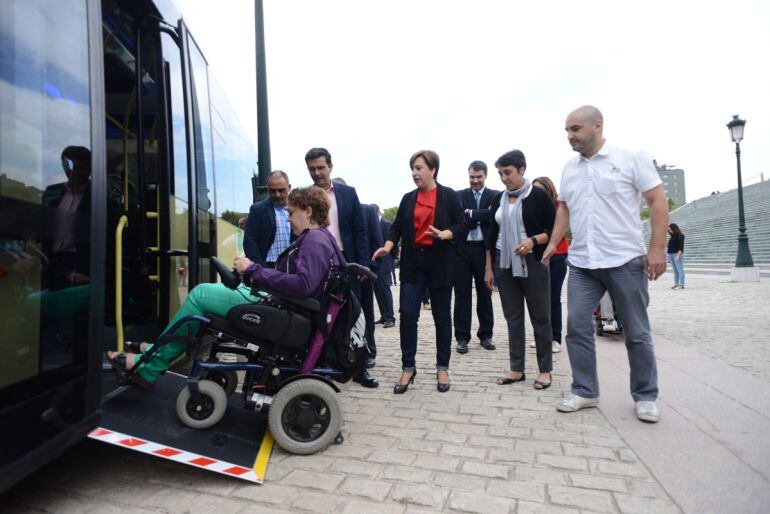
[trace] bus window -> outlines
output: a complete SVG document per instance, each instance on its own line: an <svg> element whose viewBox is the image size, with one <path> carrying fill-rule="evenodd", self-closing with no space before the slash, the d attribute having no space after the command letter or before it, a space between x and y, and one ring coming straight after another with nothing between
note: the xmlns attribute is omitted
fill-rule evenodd
<svg viewBox="0 0 770 514"><path fill-rule="evenodd" d="M0 2L0 194L0 332L3 343L3 355L0 361L0 406L14 405L84 374L88 343L90 270L91 140L88 45L85 0L62 0L54 3L41 0L29 0L24 2ZM29 450L47 438L35 426L9 449L0 442L0 465ZM84 404L69 410L75 417L84 411Z"/></svg>
<svg viewBox="0 0 770 514"><path fill-rule="evenodd" d="M193 125L193 137L195 152L195 168L197 195L197 209L196 218L198 245L198 278L200 282L208 282L212 280L209 259L215 252L214 243L212 235L215 230L214 219L214 166L212 156L212 140L207 64L193 39L189 38L188 43L191 75L192 95L191 101Z"/></svg>

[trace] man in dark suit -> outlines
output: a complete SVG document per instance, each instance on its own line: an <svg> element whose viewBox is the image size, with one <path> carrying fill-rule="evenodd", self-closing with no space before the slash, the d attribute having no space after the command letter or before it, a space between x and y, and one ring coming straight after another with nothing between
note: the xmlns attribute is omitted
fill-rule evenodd
<svg viewBox="0 0 770 514"><path fill-rule="evenodd" d="M361 302L366 322L365 334L369 343L370 357L367 363L368 368L374 367L377 352L374 334L375 330L374 307L374 293L376 285L380 282L379 273L377 281L365 280L361 283ZM373 205L362 204L362 210L364 217L367 234L368 247L371 255L384 244L381 228L378 219L378 211ZM374 262L372 265L373 270L377 272L378 263Z"/></svg>
<svg viewBox="0 0 770 514"><path fill-rule="evenodd" d="M274 267L276 261L281 254L291 243L295 238L291 230L288 220L288 195L291 188L287 174L279 169L269 174L267 184L269 197L252 205L247 219L244 240L244 251L247 258L266 267Z"/></svg>
<svg viewBox="0 0 770 514"><path fill-rule="evenodd" d="M374 292L378 305L380 313L380 319L374 323L379 324L383 324L383 328L390 328L394 326L395 322L392 293L390 287L392 284L392 273L394 269L394 256L390 253L376 260L374 265L378 278L374 285ZM384 218L378 206L374 204L371 206L376 210L379 221L379 225L382 241L386 238L391 226L391 222Z"/></svg>
<svg viewBox="0 0 770 514"><path fill-rule="evenodd" d="M481 161L473 161L468 168L470 187L457 192L468 231L466 242L458 248L458 262L456 268L454 316L454 327L458 353L467 353L470 335L472 312L472 283L475 282L476 296L476 310L479 322L477 334L482 347L488 350L495 350L495 344L492 339L493 327L493 309L490 292L484 283L485 261L484 235L487 231L489 222L494 214L490 209L490 203L498 191L487 189L484 184L487 177L487 165Z"/></svg>
<svg viewBox="0 0 770 514"><path fill-rule="evenodd" d="M333 236L348 262L355 262L367 267L371 266L369 247L363 212L355 188L342 183L334 183L331 179L333 165L330 153L324 148L311 148L306 154L305 159L309 174L315 185L326 191L331 201L328 230ZM365 368L362 373L352 379L365 387L376 387L380 384ZM361 287L354 283L352 288L355 294L361 299Z"/></svg>

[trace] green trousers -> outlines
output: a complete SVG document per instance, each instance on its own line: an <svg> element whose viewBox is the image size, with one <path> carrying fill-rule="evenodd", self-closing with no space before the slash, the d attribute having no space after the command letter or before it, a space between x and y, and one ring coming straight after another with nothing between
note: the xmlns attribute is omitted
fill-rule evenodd
<svg viewBox="0 0 770 514"><path fill-rule="evenodd" d="M161 335L166 334L171 326L180 319L192 315L203 315L210 313L224 318L231 308L241 304L258 301L256 297L252 296L249 289L242 286L235 290L230 289L220 283L203 283L193 288L180 308ZM177 358L187 350L187 345L183 343L168 343L160 347L150 360L140 365L137 372L140 376L150 382L154 382L160 374L166 371ZM184 324L177 330L176 334L186 336L194 335L199 329L200 322L190 322ZM144 351L149 351L151 345Z"/></svg>

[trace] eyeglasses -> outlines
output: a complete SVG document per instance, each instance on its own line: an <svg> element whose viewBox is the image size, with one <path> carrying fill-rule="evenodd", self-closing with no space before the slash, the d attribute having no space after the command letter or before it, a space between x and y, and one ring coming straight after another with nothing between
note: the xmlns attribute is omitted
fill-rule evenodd
<svg viewBox="0 0 770 514"><path fill-rule="evenodd" d="M282 194L286 192L287 190L287 188L282 188L276 189L268 188L268 192L271 194Z"/></svg>

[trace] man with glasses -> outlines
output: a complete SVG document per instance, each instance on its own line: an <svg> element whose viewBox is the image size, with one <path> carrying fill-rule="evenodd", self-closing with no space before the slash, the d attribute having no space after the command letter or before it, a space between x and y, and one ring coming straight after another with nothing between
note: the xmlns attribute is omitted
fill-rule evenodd
<svg viewBox="0 0 770 514"><path fill-rule="evenodd" d="M247 219L244 240L244 250L247 258L265 267L273 267L283 251L288 248L294 238L289 225L287 205L288 201L288 194L291 188L287 174L279 169L269 174L267 183L269 198L256 203L252 205Z"/></svg>

